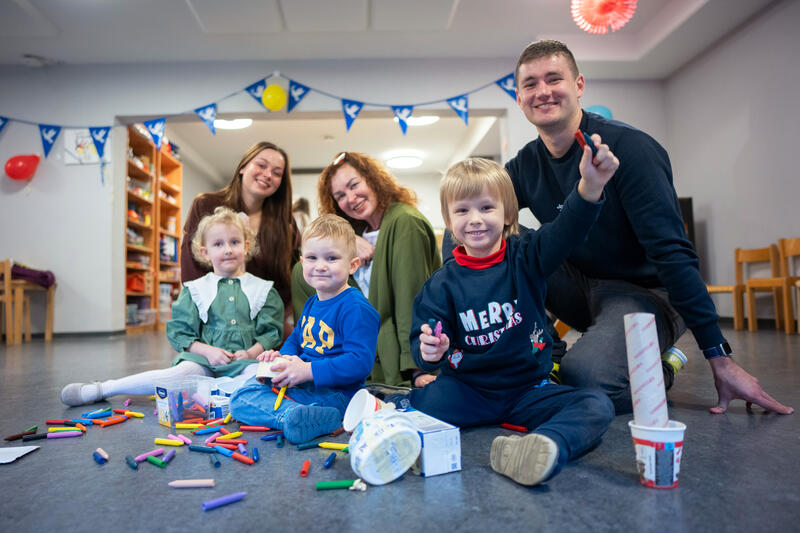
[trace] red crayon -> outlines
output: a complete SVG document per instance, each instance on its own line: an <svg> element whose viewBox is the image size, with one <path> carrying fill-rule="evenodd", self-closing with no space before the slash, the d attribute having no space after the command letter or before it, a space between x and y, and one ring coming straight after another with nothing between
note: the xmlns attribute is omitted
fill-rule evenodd
<svg viewBox="0 0 800 533"><path fill-rule="evenodd" d="M252 458L245 456L238 452L234 452L232 455L233 458L239 460L239 461L250 465L254 464L254 460Z"/></svg>
<svg viewBox="0 0 800 533"><path fill-rule="evenodd" d="M104 420L98 420L99 425L103 428L107 426L117 424L127 420L129 418L126 416L117 416L119 417L114 417Z"/></svg>
<svg viewBox="0 0 800 533"><path fill-rule="evenodd" d="M245 444L245 445L249 443L248 440L242 439L222 439L220 440L219 438L215 440L215 444L222 444L220 443L236 445L241 444Z"/></svg>
<svg viewBox="0 0 800 533"><path fill-rule="evenodd" d="M231 444L223 443L219 441L215 441L213 444L214 446L218 446L231 450L238 450L238 446L234 444Z"/></svg>
<svg viewBox="0 0 800 533"><path fill-rule="evenodd" d="M226 435L232 433L229 430L223 427L220 427L219 430L221 433L226 434Z"/></svg>
<svg viewBox="0 0 800 533"><path fill-rule="evenodd" d="M343 433L345 428L341 427L337 429L330 433L330 436L334 437L339 435Z"/></svg>
<svg viewBox="0 0 800 533"><path fill-rule="evenodd" d="M503 423L499 425L503 428L524 433L528 433L529 432L528 428L521 426L505 423Z"/></svg>
<svg viewBox="0 0 800 533"><path fill-rule="evenodd" d="M303 464L300 472L300 476L303 477L307 477L310 467L310 460L305 460Z"/></svg>
<svg viewBox="0 0 800 533"><path fill-rule="evenodd" d="M269 431L272 429L271 428L264 426L240 426L239 429L241 431Z"/></svg>
<svg viewBox="0 0 800 533"><path fill-rule="evenodd" d="M276 393L274 394L279 394L279 389L275 387L272 387L272 392ZM288 400L294 401L291 397L285 394L284 394L283 398L286 399L290 399Z"/></svg>
<svg viewBox="0 0 800 533"><path fill-rule="evenodd" d="M124 414L126 410L127 409L113 409L112 412L115 413L120 414Z"/></svg>
<svg viewBox="0 0 800 533"><path fill-rule="evenodd" d="M47 419L46 422L47 425L67 425L67 422L71 422L71 420L59 419Z"/></svg>

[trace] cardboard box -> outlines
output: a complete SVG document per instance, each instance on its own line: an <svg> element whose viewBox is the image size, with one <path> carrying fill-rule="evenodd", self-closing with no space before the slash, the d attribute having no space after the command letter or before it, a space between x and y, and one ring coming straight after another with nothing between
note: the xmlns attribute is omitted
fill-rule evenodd
<svg viewBox="0 0 800 533"><path fill-rule="evenodd" d="M449 424L411 408L403 411L405 415L415 426L422 441L422 447L417 466L423 476L427 477L461 470L460 431L458 427Z"/></svg>

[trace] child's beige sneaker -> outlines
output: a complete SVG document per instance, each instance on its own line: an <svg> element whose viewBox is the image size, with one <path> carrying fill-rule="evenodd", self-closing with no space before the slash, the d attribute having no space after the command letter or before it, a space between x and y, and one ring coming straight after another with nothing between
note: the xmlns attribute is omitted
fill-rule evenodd
<svg viewBox="0 0 800 533"><path fill-rule="evenodd" d="M510 478L520 484L530 486L537 485L546 479L552 472L557 462L558 454L557 444L550 438L541 434L532 433L523 437L515 436L500 436L494 439L491 447L490 458L490 463L493 470Z"/></svg>

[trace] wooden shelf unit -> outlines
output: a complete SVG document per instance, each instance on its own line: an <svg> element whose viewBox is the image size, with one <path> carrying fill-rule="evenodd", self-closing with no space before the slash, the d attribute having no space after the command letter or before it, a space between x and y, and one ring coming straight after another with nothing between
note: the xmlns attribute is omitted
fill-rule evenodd
<svg viewBox="0 0 800 533"><path fill-rule="evenodd" d="M126 332L136 333L164 326L169 317L173 295L177 294L180 287L179 265L182 176L182 163L164 149L166 142L159 152L142 125L128 126L128 143L126 193L127 204L125 216ZM161 284L169 285L169 302L161 298Z"/></svg>

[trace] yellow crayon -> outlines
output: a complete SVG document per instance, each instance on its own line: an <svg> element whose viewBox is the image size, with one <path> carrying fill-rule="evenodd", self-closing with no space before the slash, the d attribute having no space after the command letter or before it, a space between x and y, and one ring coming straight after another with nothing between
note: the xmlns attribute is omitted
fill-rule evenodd
<svg viewBox="0 0 800 533"><path fill-rule="evenodd" d="M204 427L204 424L194 423L176 423L175 426L176 429L195 429L200 427Z"/></svg>
<svg viewBox="0 0 800 533"><path fill-rule="evenodd" d="M223 422L223 424L226 424L230 422L232 418L232 416L230 412L224 417Z"/></svg>
<svg viewBox="0 0 800 533"><path fill-rule="evenodd" d="M75 427L50 427L49 429L48 427L48 432L57 432L76 431L81 431L79 428Z"/></svg>
<svg viewBox="0 0 800 533"><path fill-rule="evenodd" d="M143 413L131 411L125 411L124 414L125 416L132 417L143 418L145 415Z"/></svg>
<svg viewBox="0 0 800 533"><path fill-rule="evenodd" d="M280 390L277 397L276 401L274 405L274 411L276 411L280 406L284 397L286 390L287 386L284 385Z"/></svg>
<svg viewBox="0 0 800 533"><path fill-rule="evenodd" d="M336 450L342 450L348 446L348 444L346 443L323 442L321 442L317 444L321 448L331 449Z"/></svg>
<svg viewBox="0 0 800 533"><path fill-rule="evenodd" d="M216 438L216 440L235 439L243 435L243 432L239 431L235 432L233 432L226 435L223 435Z"/></svg>
<svg viewBox="0 0 800 533"><path fill-rule="evenodd" d="M154 443L158 445L179 446L183 446L185 442L178 440L169 439L161 438L155 438Z"/></svg>
<svg viewBox="0 0 800 533"><path fill-rule="evenodd" d="M156 399L155 395L151 395L149 396L148 397L149 400L154 400Z"/></svg>

